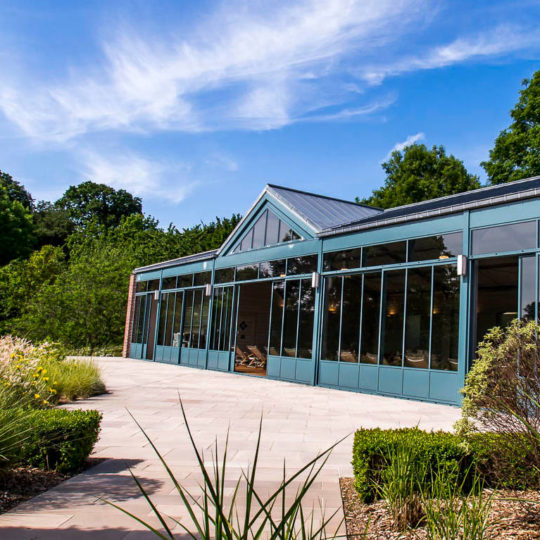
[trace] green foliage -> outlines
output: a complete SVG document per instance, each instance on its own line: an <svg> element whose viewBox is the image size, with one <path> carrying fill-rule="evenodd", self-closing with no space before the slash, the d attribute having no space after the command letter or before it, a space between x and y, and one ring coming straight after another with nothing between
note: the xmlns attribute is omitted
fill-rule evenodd
<svg viewBox="0 0 540 540"><path fill-rule="evenodd" d="M438 470L434 475L429 489L424 489L422 493L422 504L425 515L426 532L428 540L487 540L492 537L490 529L492 524L489 519L489 515L496 492L487 495L483 489L483 483L480 477L474 473L471 489L464 489L464 485L455 477L450 477Z"/></svg>
<svg viewBox="0 0 540 540"><path fill-rule="evenodd" d="M230 503L226 505L225 500L231 487L227 477L228 453L228 436L221 459L216 442L213 454L213 468L209 467L195 443L182 403L180 403L185 426L203 479L199 494L191 494L180 483L150 438L138 422L134 419L165 469L187 511L188 518L181 521L173 520L190 538L205 540L215 539L258 540L264 538L286 540L322 540L328 538L336 538L336 533L330 536L325 533L329 524L339 510L326 519L323 510L320 517L304 510L303 503L311 487L317 480L334 446L320 453L298 471L287 478L284 467L283 478L278 488L268 495L259 494L255 488L262 430L262 419L260 424L252 466L241 473L237 481L232 483L232 495ZM176 538L170 527L170 518L161 512L137 478L133 476L134 480L153 513L158 519L162 527L161 532L145 520L147 516L139 517L111 502L106 502L142 524L157 537L166 540ZM294 485L295 493L289 494Z"/></svg>
<svg viewBox="0 0 540 540"><path fill-rule="evenodd" d="M33 296L37 294L42 287L55 281L58 275L62 273L66 267L65 255L61 248L50 246L44 246L38 251L34 251L27 260L14 260L0 268L0 332L7 333L17 328L19 319L25 311L25 306Z"/></svg>
<svg viewBox="0 0 540 540"><path fill-rule="evenodd" d="M142 214L142 202L140 198L134 197L124 189L117 190L105 185L87 181L75 186L70 186L59 200L55 203L56 207L66 211L73 222L77 225L83 227L90 223L96 223L105 227L110 228L118 226L125 217L135 214Z"/></svg>
<svg viewBox="0 0 540 540"><path fill-rule="evenodd" d="M465 437L484 431L494 432L490 464L492 474L498 478L499 483L506 484L510 483L540 487L540 373L538 369L538 359L540 355L540 344L538 340L540 325L533 321L527 322L516 319L505 328L495 327L486 334L478 349L477 358L467 376L463 391L465 395L462 406L462 418L457 424L458 433Z"/></svg>
<svg viewBox="0 0 540 540"><path fill-rule="evenodd" d="M477 176L468 173L462 161L451 155L447 155L443 146L433 146L430 151L424 144L414 144L407 147L402 151L394 151L389 159L381 165L386 173L386 178L384 186L374 191L371 196L358 202L385 209L418 202L475 189L481 187Z"/></svg>
<svg viewBox="0 0 540 540"><path fill-rule="evenodd" d="M396 527L400 530L418 526L424 515L420 494L427 474L425 462L417 459L415 454L405 447L398 447L391 450L390 457L381 474L381 484L375 486L378 494L386 503Z"/></svg>
<svg viewBox="0 0 540 540"><path fill-rule="evenodd" d="M17 201L22 204L22 206L28 210L32 210L34 206L33 198L27 190L18 182L12 178L12 176L7 173L0 170L0 187L5 189L10 201Z"/></svg>
<svg viewBox="0 0 540 540"><path fill-rule="evenodd" d="M54 469L60 472L76 472L80 470L98 438L100 428L101 414L97 411L90 410L86 411L78 410L49 409L32 411L26 415L26 423L29 435L20 448L19 460L21 464L46 469Z"/></svg>
<svg viewBox="0 0 540 540"><path fill-rule="evenodd" d="M522 88L518 102L511 111L512 123L508 128L500 132L491 151L489 160L480 164L485 168L490 184L497 184L514 181L532 176L540 175L540 71L536 71L531 79L525 79L522 84Z"/></svg>
<svg viewBox="0 0 540 540"><path fill-rule="evenodd" d="M383 471L386 470L393 457L399 452L409 453L415 460L406 466L415 471L425 470L430 474L440 471L449 476L456 475L459 481L464 481L473 462L473 456L471 450L462 444L461 439L452 433L442 432L426 432L416 428L408 428L388 430L383 430L378 429L361 429L356 432L353 447L353 470L355 478L355 487L361 499L365 502L371 502L377 495L377 487L383 483Z"/></svg>
<svg viewBox="0 0 540 540"><path fill-rule="evenodd" d="M0 187L0 265L6 264L14 258L27 256L31 252L35 243L35 239L33 229L32 216L29 210L18 200L11 200L8 191L5 187Z"/></svg>
<svg viewBox="0 0 540 540"><path fill-rule="evenodd" d="M85 399L94 395L98 395L105 392L105 386L101 378L101 373L99 368L96 364L89 360L64 359L60 360L50 359L42 363L42 364L54 386L57 393L57 399L72 401L79 398Z"/></svg>
<svg viewBox="0 0 540 540"><path fill-rule="evenodd" d="M37 238L38 246L41 247L46 245L59 246L64 245L68 238L75 230L75 223L71 220L69 212L63 208L61 208L52 203L45 201L40 201L36 206L33 216L34 224L34 231Z"/></svg>

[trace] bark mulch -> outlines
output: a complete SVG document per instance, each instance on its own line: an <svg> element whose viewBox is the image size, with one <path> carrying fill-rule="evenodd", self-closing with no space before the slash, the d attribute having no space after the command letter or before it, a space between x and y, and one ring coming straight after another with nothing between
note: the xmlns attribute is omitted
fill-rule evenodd
<svg viewBox="0 0 540 540"><path fill-rule="evenodd" d="M529 540L540 539L540 491L523 491L499 490L492 506L489 518L492 523L489 532L489 539L522 540ZM367 526L367 540L419 539L426 539L426 533L423 527L404 532L396 531L393 525L391 517L383 501L378 501L368 504L361 502L354 488L354 478L340 478L340 482L347 534L349 539L362 539ZM510 500L504 500L509 498L531 500L537 504Z"/></svg>
<svg viewBox="0 0 540 540"><path fill-rule="evenodd" d="M0 514L6 512L19 504L40 494L56 486L65 480L75 475L72 474L61 474L55 471L47 471L30 467L19 467L0 472ZM102 462L103 459L90 458L82 470L86 470Z"/></svg>

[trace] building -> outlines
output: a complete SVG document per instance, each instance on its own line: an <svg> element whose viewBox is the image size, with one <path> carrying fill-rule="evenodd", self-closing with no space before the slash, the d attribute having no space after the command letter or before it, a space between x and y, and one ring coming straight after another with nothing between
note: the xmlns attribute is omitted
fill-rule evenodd
<svg viewBox="0 0 540 540"><path fill-rule="evenodd" d="M383 211L346 201L272 185L267 186L220 249L135 269L131 279L124 356L214 370L229 371L308 384L453 404L460 403L460 391L478 343L488 328L504 324L516 317L537 318L540 197L540 176Z"/></svg>

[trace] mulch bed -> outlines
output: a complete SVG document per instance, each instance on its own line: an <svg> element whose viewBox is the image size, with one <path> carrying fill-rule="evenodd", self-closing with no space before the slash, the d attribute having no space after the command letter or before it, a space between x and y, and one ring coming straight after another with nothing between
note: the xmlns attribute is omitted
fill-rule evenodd
<svg viewBox="0 0 540 540"><path fill-rule="evenodd" d="M56 486L71 477L75 474L61 474L55 471L47 471L35 468L27 467L20 467L0 472L0 514L6 512L19 504L40 494ZM84 468L80 472L86 470L104 461L103 459L91 458L87 460Z"/></svg>
<svg viewBox="0 0 540 540"><path fill-rule="evenodd" d="M493 524L489 530L489 538L511 540L527 540L540 539L540 491L526 491L520 492L508 490L500 490L493 503L489 518ZM391 517L382 500L369 504L361 502L354 488L354 478L340 478L341 492L348 538L355 539L362 539L367 526L367 539L371 540L414 539L426 539L426 533L423 527L404 532L396 531L393 525ZM504 500L508 498L517 498L535 501L538 504Z"/></svg>

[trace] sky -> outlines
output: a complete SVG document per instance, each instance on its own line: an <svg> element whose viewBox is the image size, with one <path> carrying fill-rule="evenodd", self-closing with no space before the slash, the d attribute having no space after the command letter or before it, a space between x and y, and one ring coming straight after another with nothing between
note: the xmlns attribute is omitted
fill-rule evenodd
<svg viewBox="0 0 540 540"><path fill-rule="evenodd" d="M0 0L0 168L24 184L36 200L57 200L68 186L89 180L128 190L143 199L144 212L158 218L163 227L171 223L180 228L246 211L265 186L272 183L351 200L368 195L385 181L381 164L393 150L414 142L444 146L485 182L481 161L487 159L496 135L510 124L509 112L517 100L522 81L540 68L540 1L425 0L185 1Z"/></svg>

